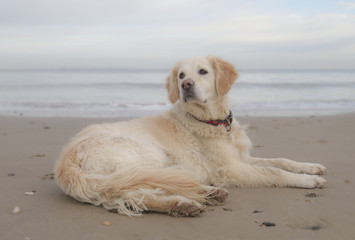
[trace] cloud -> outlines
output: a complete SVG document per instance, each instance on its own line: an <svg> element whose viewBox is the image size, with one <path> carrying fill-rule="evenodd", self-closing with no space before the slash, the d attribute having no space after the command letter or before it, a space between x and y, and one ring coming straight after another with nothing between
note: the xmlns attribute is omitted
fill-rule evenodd
<svg viewBox="0 0 355 240"><path fill-rule="evenodd" d="M156 19L163 19L168 17L172 17L172 10L176 10L176 17L178 18L185 15L183 9L188 9L197 5L200 0L173 0L169 1L155 0L134 0L126 1L104 0L99 1L91 0L53 0L49 1L45 0L33 0L29 1L15 0L9 1L0 1L0 24L25 25L106 25L129 24L142 23Z"/></svg>
<svg viewBox="0 0 355 240"><path fill-rule="evenodd" d="M49 1L43 0L23 1L22 0L0 1L0 66L5 67L136 67L168 68L178 59L198 55L214 54L228 59L244 68L289 68L336 67L345 68L355 61L355 15L347 10L336 9L332 6L314 6L302 1L287 1L295 5L291 7L282 1L226 1L175 0L171 1L155 0L148 1L140 0L123 1L105 0L100 1L84 0L63 1L55 0ZM318 10L316 12L304 10L305 6Z"/></svg>
<svg viewBox="0 0 355 240"><path fill-rule="evenodd" d="M339 5L349 9L355 9L355 3L353 2L349 2L341 1L340 0Z"/></svg>

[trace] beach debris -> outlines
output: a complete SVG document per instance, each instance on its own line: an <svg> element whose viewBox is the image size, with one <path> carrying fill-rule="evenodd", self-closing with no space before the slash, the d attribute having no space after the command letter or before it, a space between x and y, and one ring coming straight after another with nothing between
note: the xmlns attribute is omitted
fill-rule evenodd
<svg viewBox="0 0 355 240"><path fill-rule="evenodd" d="M55 177L54 173L49 173L44 175L40 178L43 180L53 180Z"/></svg>
<svg viewBox="0 0 355 240"><path fill-rule="evenodd" d="M106 221L102 223L103 225L108 226L112 225L111 222Z"/></svg>
<svg viewBox="0 0 355 240"><path fill-rule="evenodd" d="M263 222L262 225L268 227L272 227L276 226L276 224L272 222Z"/></svg>
<svg viewBox="0 0 355 240"><path fill-rule="evenodd" d="M49 130L51 128L48 126L43 126L44 131L45 130Z"/></svg>
<svg viewBox="0 0 355 240"><path fill-rule="evenodd" d="M347 184L351 182L351 181L347 179L346 178L345 183L347 183Z"/></svg>
<svg viewBox="0 0 355 240"><path fill-rule="evenodd" d="M272 227L276 226L276 224L272 222L266 222L260 223L257 221L253 221L256 223L261 227L265 227L264 226L268 227Z"/></svg>
<svg viewBox="0 0 355 240"><path fill-rule="evenodd" d="M7 173L9 174L6 176L12 177L16 175L13 173Z"/></svg>
<svg viewBox="0 0 355 240"><path fill-rule="evenodd" d="M312 202L312 200L310 199L306 199L305 202Z"/></svg>
<svg viewBox="0 0 355 240"><path fill-rule="evenodd" d="M36 154L29 157L32 158L41 158L46 156L43 154Z"/></svg>
<svg viewBox="0 0 355 240"><path fill-rule="evenodd" d="M308 229L314 231L316 230L320 230L321 227L317 225L313 226L312 226L306 229Z"/></svg>
<svg viewBox="0 0 355 240"><path fill-rule="evenodd" d="M312 198L314 198L318 196L316 193L312 192L313 193L309 193L305 195L305 197Z"/></svg>
<svg viewBox="0 0 355 240"><path fill-rule="evenodd" d="M25 192L24 195L29 196L33 196L36 191L33 191L29 192Z"/></svg>
<svg viewBox="0 0 355 240"><path fill-rule="evenodd" d="M259 210L255 210L251 213L255 213L253 214L257 213L261 213L263 212Z"/></svg>
<svg viewBox="0 0 355 240"><path fill-rule="evenodd" d="M223 208L224 211L228 211L232 212L233 210L230 208Z"/></svg>
<svg viewBox="0 0 355 240"><path fill-rule="evenodd" d="M19 214L21 211L20 207L16 205L12 211L13 214Z"/></svg>

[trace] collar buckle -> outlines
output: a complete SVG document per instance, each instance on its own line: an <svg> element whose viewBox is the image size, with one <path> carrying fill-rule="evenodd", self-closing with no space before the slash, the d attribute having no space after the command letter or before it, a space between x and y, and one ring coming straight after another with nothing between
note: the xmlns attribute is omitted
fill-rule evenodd
<svg viewBox="0 0 355 240"><path fill-rule="evenodd" d="M226 127L227 132L230 132L231 130L231 125L233 117L229 118L227 118L226 121L227 124Z"/></svg>

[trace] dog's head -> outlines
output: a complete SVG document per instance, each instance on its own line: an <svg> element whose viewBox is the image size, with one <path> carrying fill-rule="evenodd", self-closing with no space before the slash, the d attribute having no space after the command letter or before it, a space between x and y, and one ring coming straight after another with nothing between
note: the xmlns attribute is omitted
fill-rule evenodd
<svg viewBox="0 0 355 240"><path fill-rule="evenodd" d="M191 102L199 104L204 104L211 100L227 94L238 76L238 73L230 63L226 62L219 58L209 56L207 57L197 57L180 62L176 64L166 82L166 87L168 91L170 102L175 103L179 99L186 103L190 103Z"/></svg>

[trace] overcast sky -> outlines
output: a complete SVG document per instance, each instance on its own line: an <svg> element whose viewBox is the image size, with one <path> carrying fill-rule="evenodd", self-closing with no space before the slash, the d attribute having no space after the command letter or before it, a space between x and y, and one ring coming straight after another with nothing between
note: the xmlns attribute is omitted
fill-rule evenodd
<svg viewBox="0 0 355 240"><path fill-rule="evenodd" d="M240 69L355 69L355 1L319 0L249 0L171 0L5 0L0 0L0 68L145 68L168 69L179 59L210 54L219 56L233 63Z"/></svg>

